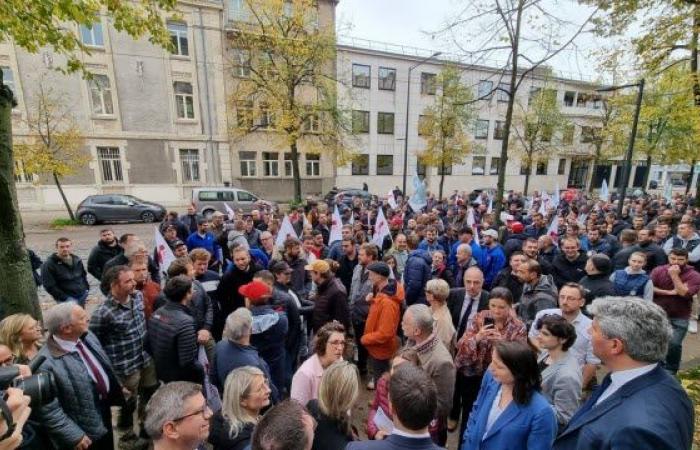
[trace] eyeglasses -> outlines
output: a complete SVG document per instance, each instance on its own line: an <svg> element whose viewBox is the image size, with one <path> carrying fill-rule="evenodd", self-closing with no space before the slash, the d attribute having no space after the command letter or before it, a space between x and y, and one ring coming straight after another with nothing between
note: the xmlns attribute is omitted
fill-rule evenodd
<svg viewBox="0 0 700 450"><path fill-rule="evenodd" d="M208 420L213 414L213 412L209 407L209 406L205 404L202 408L194 412L177 418L172 420L174 422L182 421L183 420L190 417L198 415L201 415L204 420Z"/></svg>

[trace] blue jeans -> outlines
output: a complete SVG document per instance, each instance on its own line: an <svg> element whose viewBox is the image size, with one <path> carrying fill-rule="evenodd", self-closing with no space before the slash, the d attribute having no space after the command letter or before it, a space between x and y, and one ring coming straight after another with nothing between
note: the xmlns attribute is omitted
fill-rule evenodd
<svg viewBox="0 0 700 450"><path fill-rule="evenodd" d="M689 320L685 319L669 319L672 327L672 336L670 340L665 362L665 369L674 374L679 370L682 354L682 343L687 333L689 324Z"/></svg>

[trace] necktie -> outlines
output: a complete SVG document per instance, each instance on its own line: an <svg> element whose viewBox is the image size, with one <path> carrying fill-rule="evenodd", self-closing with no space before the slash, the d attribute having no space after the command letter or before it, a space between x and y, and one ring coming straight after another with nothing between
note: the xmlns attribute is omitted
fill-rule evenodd
<svg viewBox="0 0 700 450"><path fill-rule="evenodd" d="M102 375L102 374L93 361L86 352L84 347L81 341L77 341L76 347L87 364L94 377L96 384L97 391L101 398L106 398L108 394L107 384Z"/></svg>
<svg viewBox="0 0 700 450"><path fill-rule="evenodd" d="M463 335L466 328L467 323L472 311L475 300L474 298L465 298L465 301L469 301L469 303L464 314L460 320L457 337L459 338Z"/></svg>

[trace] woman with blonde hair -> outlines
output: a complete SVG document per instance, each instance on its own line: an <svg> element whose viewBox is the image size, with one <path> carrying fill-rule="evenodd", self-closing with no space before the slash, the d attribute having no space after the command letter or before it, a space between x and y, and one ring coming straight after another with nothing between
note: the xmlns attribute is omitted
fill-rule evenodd
<svg viewBox="0 0 700 450"><path fill-rule="evenodd" d="M214 450L242 450L250 444L253 431L260 417L260 411L270 405L270 397L271 391L268 380L260 369L250 366L244 366L234 370L227 376L225 384L221 411L212 416L210 432L208 440L213 446Z"/></svg>
<svg viewBox="0 0 700 450"><path fill-rule="evenodd" d="M27 314L13 314L0 321L0 343L7 345L15 357L15 362L19 364L27 364L34 358L41 348L42 332L39 322Z"/></svg>
<svg viewBox="0 0 700 450"><path fill-rule="evenodd" d="M456 332L449 309L446 304L450 289L449 283L442 279L432 279L427 282L425 289L426 299L429 303L434 320L434 330L438 337L453 356L456 344Z"/></svg>
<svg viewBox="0 0 700 450"><path fill-rule="evenodd" d="M341 360L334 363L326 369L321 379L318 398L307 402L307 408L318 424L315 432L312 450L344 450L347 444L355 439L351 424L350 412L359 395L359 372L356 366L349 362Z"/></svg>

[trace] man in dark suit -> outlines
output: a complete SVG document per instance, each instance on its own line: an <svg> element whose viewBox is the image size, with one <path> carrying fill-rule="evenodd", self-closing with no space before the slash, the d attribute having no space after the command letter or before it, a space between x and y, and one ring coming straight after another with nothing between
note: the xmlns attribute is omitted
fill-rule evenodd
<svg viewBox="0 0 700 450"><path fill-rule="evenodd" d="M385 439L372 441L352 442L346 446L346 450L393 450L397 449L418 450L439 450L443 448L434 444L430 436L428 428L430 423L433 419L437 406L437 389L430 377L425 371L411 364L403 364L395 368L389 384L389 406L392 416L393 428Z"/></svg>
<svg viewBox="0 0 700 450"><path fill-rule="evenodd" d="M693 406L683 388L660 364L665 358L669 341L670 326L664 310L650 302L642 302L637 298L606 297L595 300L588 309L594 317L591 328L591 339L594 353L610 371L600 386L574 415L566 428L555 441L554 450L613 449L658 450L665 449L683 450L691 448L693 433Z"/></svg>
<svg viewBox="0 0 700 450"><path fill-rule="evenodd" d="M477 312L488 308L489 293L483 289L484 279L483 272L477 267L471 267L464 272L464 288L459 288L451 289L448 297L447 304L456 332L456 341L458 342L462 337L469 324L475 317ZM462 403L463 387L465 382L464 376L457 370L452 408L448 422L448 430L451 432L455 430L459 422ZM462 419L466 422L468 416Z"/></svg>

